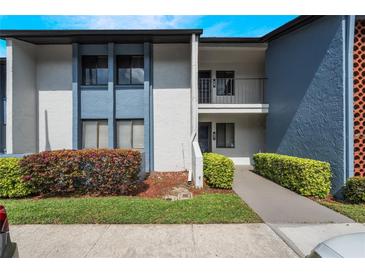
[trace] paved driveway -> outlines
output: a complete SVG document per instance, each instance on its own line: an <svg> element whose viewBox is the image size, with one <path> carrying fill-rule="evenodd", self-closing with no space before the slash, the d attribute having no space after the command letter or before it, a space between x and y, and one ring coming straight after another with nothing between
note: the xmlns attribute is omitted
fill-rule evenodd
<svg viewBox="0 0 365 274"><path fill-rule="evenodd" d="M265 224L213 224L209 225L23 225L11 226L11 237L18 245L20 257L267 257L296 257L295 253Z"/></svg>

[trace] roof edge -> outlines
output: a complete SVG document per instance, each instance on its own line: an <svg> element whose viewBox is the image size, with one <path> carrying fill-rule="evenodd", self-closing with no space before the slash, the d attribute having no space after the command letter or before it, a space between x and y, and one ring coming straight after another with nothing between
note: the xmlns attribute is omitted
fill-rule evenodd
<svg viewBox="0 0 365 274"><path fill-rule="evenodd" d="M0 30L0 38L33 37L44 37L51 36L55 37L72 36L83 36L106 35L179 35L196 34L200 35L203 33L203 29L130 29L120 30L102 29L92 30Z"/></svg>
<svg viewBox="0 0 365 274"><path fill-rule="evenodd" d="M297 17L278 28L261 37L262 42L266 42L271 41L280 37L284 35L302 27L324 16L317 16L319 15L313 16L303 15Z"/></svg>

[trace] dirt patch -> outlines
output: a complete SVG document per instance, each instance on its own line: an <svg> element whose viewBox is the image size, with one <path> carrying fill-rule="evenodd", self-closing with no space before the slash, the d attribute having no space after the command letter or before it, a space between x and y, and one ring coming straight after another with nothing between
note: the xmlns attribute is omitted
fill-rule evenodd
<svg viewBox="0 0 365 274"><path fill-rule="evenodd" d="M141 183L140 183L134 195L141 197L156 198L160 198L170 194L177 188L184 188L193 193L193 196L198 195L209 193L232 193L232 190L228 190L216 189L212 188L205 184L202 189L196 189L193 183L188 183L188 172L153 172Z"/></svg>

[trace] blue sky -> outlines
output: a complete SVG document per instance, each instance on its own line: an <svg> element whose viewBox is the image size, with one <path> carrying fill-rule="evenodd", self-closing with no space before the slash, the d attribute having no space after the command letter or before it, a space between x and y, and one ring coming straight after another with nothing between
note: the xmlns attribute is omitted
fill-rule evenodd
<svg viewBox="0 0 365 274"><path fill-rule="evenodd" d="M297 16L0 16L0 29L97 29L155 29L159 28L163 29L182 28L204 28L203 36L231 37L237 37L241 36L248 37L257 37L265 34L280 26L296 17ZM0 40L0 56L5 56L5 45L4 41Z"/></svg>

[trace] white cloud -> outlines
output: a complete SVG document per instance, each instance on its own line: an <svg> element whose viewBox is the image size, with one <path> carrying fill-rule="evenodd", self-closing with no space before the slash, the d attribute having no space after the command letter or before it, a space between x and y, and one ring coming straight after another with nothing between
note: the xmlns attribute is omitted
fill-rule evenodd
<svg viewBox="0 0 365 274"><path fill-rule="evenodd" d="M185 28L190 26L198 21L201 18L197 16L99 16L95 17L85 16L79 16L75 17L70 17L66 20L62 19L56 19L58 28L64 29L68 28L91 29L160 29ZM54 19L50 18L51 22L55 23Z"/></svg>

